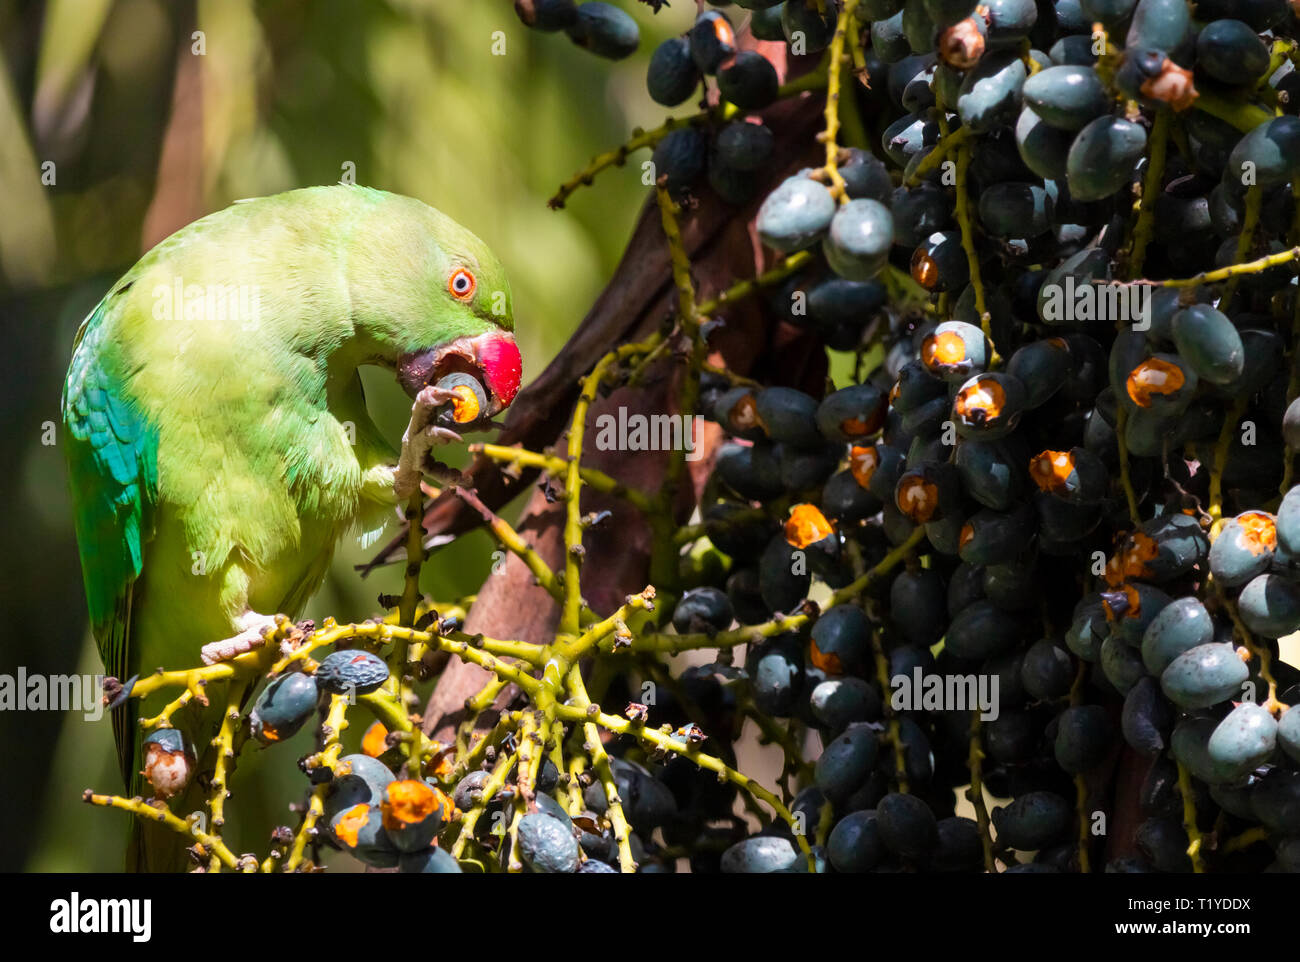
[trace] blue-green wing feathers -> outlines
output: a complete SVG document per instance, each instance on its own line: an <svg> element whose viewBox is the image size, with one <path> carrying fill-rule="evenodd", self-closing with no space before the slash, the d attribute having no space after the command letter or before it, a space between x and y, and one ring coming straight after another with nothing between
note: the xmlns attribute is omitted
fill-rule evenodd
<svg viewBox="0 0 1300 962"><path fill-rule="evenodd" d="M63 396L63 415L67 433L65 447L74 504L76 529L92 628L108 673L125 681L131 670L128 649L133 589L142 569L144 548L153 534L153 508L157 498L157 431L133 405L119 378L106 319L115 298L127 288L122 285L109 294L84 321L77 338ZM117 711L113 723L125 779L130 784L135 731L130 711Z"/></svg>

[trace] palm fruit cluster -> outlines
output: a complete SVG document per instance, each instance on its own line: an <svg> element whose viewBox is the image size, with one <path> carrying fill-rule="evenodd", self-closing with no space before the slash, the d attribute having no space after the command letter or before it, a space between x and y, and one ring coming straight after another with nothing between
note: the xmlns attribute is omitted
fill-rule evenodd
<svg viewBox="0 0 1300 962"><path fill-rule="evenodd" d="M708 549L720 559L672 615L679 634L732 633L754 626L736 666L726 653L682 676L717 734L729 731L739 702L751 702L779 727L816 733L811 776L790 804L806 815L819 868L836 871L1300 871L1300 674L1279 658L1279 640L1300 628L1300 491L1290 486L1300 424L1294 336L1300 321L1293 247L1300 243L1300 22L1287 0L862 0L848 4L842 94L870 137L832 152L834 164L797 169L764 195L773 138L758 111L786 93L752 40L784 42L789 63L824 61L845 6L840 0L739 0L699 14L693 25L657 48L649 66L648 94L674 107L715 87L723 113L668 134L654 151L658 173L675 196L709 192L755 211L755 228L765 247L807 264L767 294L768 310L781 321L817 336L829 351L857 352L857 373L817 394L706 373L699 409L726 432L701 508ZM891 706L899 678L998 679L995 718L972 719L972 710ZM780 822L721 849L721 854L694 857L692 867L742 872L805 870L788 827ZM696 830L698 851L716 852L733 799L677 791L671 763L653 775L676 790L677 812L659 822L670 843ZM1139 773L1137 839L1088 834L1111 806L1105 786L1122 771ZM981 798L973 819L956 814L973 781L1000 801L986 824ZM837 594L903 547L903 562L847 598Z"/></svg>
<svg viewBox="0 0 1300 962"><path fill-rule="evenodd" d="M597 0L579 3L574 0L515 0L514 7L519 19L530 28L541 31L563 33L575 45L597 56L612 60L627 58L639 48L640 32L635 20L617 5Z"/></svg>
<svg viewBox="0 0 1300 962"><path fill-rule="evenodd" d="M439 832L454 818L455 805L432 778L398 778L390 768L384 753L389 750L380 725L363 742L363 752L341 757L331 770L321 767L307 770L314 780L325 779L322 810L323 836L326 842L375 868L397 868L402 872L461 872L458 862L435 844ZM317 714L323 696L340 695L352 698L378 691L389 679L389 668L381 658L366 650L341 648L322 658L313 672L291 672L275 678L263 687L249 712L250 732L259 742L270 747L292 736Z"/></svg>
<svg viewBox="0 0 1300 962"><path fill-rule="evenodd" d="M438 840L447 828L464 826L466 813L481 807L483 817L469 827L483 844L495 845L511 795L501 787L519 774L512 768L486 798L498 749L489 746L484 753L484 765L449 783L445 779L451 767L439 764L432 776L402 778L402 759L381 723L374 723L361 741L361 752L340 757L330 766L317 765L309 755L300 764L313 783L325 786L317 842L346 853L371 867L410 873L460 873L460 864ZM536 781L535 811L519 819L516 852L523 866L532 873L617 873L619 856L614 827L605 816L609 804L601 783L589 781L580 795L584 809L575 817L554 797L562 778L548 758L540 763ZM360 696L377 691L391 680L384 660L364 649L341 648L322 658L312 671L293 671L270 680L260 691L248 713L251 735L268 748L289 738L319 713L328 695ZM609 764L630 827L631 852L645 873L663 869L646 843L658 828L671 833L681 810L690 811L701 797L714 796L718 811L735 801L735 792L700 779L694 765L684 760L656 771L617 757ZM151 779L160 798L171 797L184 786L194 766L194 750L177 728L162 728L148 738L145 745ZM710 846L715 865L722 851L715 839ZM691 611L691 603L684 600L678 611ZM700 737L683 726L682 737ZM729 842L736 832L717 836ZM683 624L699 626L698 616Z"/></svg>
<svg viewBox="0 0 1300 962"><path fill-rule="evenodd" d="M460 815L451 797L442 791L436 778L400 778L393 770L398 758L389 745L383 725L375 724L363 740L363 752L340 757L328 766L318 764L315 755L305 756L299 764L313 785L323 786L316 842L344 851L369 866L409 873L461 873L459 862L437 844L438 834ZM354 699L377 691L391 679L385 660L366 650L340 647L317 662L272 678L260 689L247 712L248 732L263 746L272 747L291 738L313 719L319 724L331 695ZM159 800L177 796L192 780L197 764L195 748L179 727L156 728L143 742L145 776ZM290 839L291 830L277 829Z"/></svg>

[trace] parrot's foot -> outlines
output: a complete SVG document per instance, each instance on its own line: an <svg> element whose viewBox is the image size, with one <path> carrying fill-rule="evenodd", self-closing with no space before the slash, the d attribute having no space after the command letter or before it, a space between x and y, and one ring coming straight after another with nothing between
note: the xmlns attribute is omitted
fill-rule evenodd
<svg viewBox="0 0 1300 962"><path fill-rule="evenodd" d="M461 442L463 438L455 431L432 423L434 414L438 408L456 399L457 395L451 391L430 385L424 388L416 396L407 430L404 435L399 461L395 472L393 490L398 501L405 501L418 491L428 453L436 444Z"/></svg>
<svg viewBox="0 0 1300 962"><path fill-rule="evenodd" d="M228 660L261 647L265 644L264 634L267 630L276 626L276 617L259 614L250 610L246 612L237 619L236 624L242 629L235 635L203 646L200 653L204 664L209 665Z"/></svg>

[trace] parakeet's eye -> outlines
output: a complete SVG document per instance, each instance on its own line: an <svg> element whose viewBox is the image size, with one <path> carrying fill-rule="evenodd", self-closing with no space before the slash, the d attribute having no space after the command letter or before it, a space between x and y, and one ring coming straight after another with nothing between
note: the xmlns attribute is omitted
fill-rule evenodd
<svg viewBox="0 0 1300 962"><path fill-rule="evenodd" d="M476 280L471 271L461 268L453 272L448 281L448 289L453 296L460 300L469 300L473 295L476 288Z"/></svg>

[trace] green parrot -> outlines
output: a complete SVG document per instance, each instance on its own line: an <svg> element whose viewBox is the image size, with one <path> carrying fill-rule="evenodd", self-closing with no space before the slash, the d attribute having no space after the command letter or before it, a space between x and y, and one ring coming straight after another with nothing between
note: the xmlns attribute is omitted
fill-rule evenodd
<svg viewBox="0 0 1300 962"><path fill-rule="evenodd" d="M433 384L449 373L472 374L484 388L490 417L508 406L519 388L522 361L514 339L511 294L503 268L486 244L446 216L414 199L357 186L340 185L302 189L240 202L192 223L158 244L115 283L78 330L62 400L71 491L91 626L109 676L124 680L162 666L171 669L228 659L259 645L276 612L295 617L322 582L336 542L351 530L373 539L418 486L429 447L460 436L433 423L436 410L451 397ZM367 414L358 368L366 363L388 367L415 402L400 452L384 439ZM155 713L168 696L161 692L141 705L132 699L113 713L121 771L133 794L143 793L138 718ZM183 839L158 827L136 825L127 866L145 871L183 868ZM194 734L200 752L216 731L213 719Z"/></svg>

